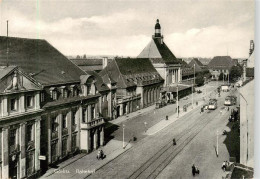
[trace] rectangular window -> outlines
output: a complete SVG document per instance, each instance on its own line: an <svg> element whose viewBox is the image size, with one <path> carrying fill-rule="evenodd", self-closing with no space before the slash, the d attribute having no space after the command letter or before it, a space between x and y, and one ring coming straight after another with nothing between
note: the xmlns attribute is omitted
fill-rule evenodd
<svg viewBox="0 0 260 179"><path fill-rule="evenodd" d="M77 137L76 135L72 135L72 144L71 142L72 151L75 151L76 147L76 143Z"/></svg>
<svg viewBox="0 0 260 179"><path fill-rule="evenodd" d="M41 102L44 102L45 100L45 96L44 92L41 92Z"/></svg>
<svg viewBox="0 0 260 179"><path fill-rule="evenodd" d="M62 140L62 157L65 157L67 152L67 139L63 139L65 140Z"/></svg>
<svg viewBox="0 0 260 179"><path fill-rule="evenodd" d="M27 171L26 169L27 172L26 172L28 176L32 174L33 174L34 164L34 157L33 153L29 152L31 153L27 153L26 162L26 167Z"/></svg>
<svg viewBox="0 0 260 179"><path fill-rule="evenodd" d="M26 107L32 107L33 105L33 96L26 96Z"/></svg>
<svg viewBox="0 0 260 179"><path fill-rule="evenodd" d="M10 129L10 133L9 144L10 146L14 146L16 143L16 129L12 129L11 131Z"/></svg>
<svg viewBox="0 0 260 179"><path fill-rule="evenodd" d="M11 100L10 98L10 107L11 111L16 111L17 109L17 99L16 98L12 98Z"/></svg>
<svg viewBox="0 0 260 179"><path fill-rule="evenodd" d="M73 126L74 125L76 124L76 111L72 111L72 122L71 120Z"/></svg>
<svg viewBox="0 0 260 179"><path fill-rule="evenodd" d="M67 89L63 89L63 98L68 98L68 90Z"/></svg>
<svg viewBox="0 0 260 179"><path fill-rule="evenodd" d="M91 120L95 118L95 105L92 105L91 108Z"/></svg>
<svg viewBox="0 0 260 179"><path fill-rule="evenodd" d="M56 117L53 117L51 121L52 121L52 130L53 132L57 131L57 124Z"/></svg>
<svg viewBox="0 0 260 179"><path fill-rule="evenodd" d="M27 129L26 133L27 137L27 142L34 140L33 139L33 125L31 124L29 125L27 125Z"/></svg>
<svg viewBox="0 0 260 179"><path fill-rule="evenodd" d="M56 145L58 144L55 143L51 145L51 152L52 162L55 161L56 161L56 155L57 151L56 150Z"/></svg>
<svg viewBox="0 0 260 179"><path fill-rule="evenodd" d="M67 128L67 118L66 114L63 114L62 117L62 126L63 128Z"/></svg>
<svg viewBox="0 0 260 179"><path fill-rule="evenodd" d="M84 108L82 108L82 122L85 122L86 120L86 109Z"/></svg>
<svg viewBox="0 0 260 179"><path fill-rule="evenodd" d="M57 100L57 91L55 90L53 91L52 92L52 98L53 100Z"/></svg>

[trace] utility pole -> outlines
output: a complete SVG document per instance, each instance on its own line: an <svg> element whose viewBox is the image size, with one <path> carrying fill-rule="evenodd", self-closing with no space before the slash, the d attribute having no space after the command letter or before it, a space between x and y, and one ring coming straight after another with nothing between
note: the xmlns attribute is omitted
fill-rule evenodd
<svg viewBox="0 0 260 179"><path fill-rule="evenodd" d="M218 129L217 132L217 145L216 150L217 156L218 158L218 153L219 155L218 150Z"/></svg>
<svg viewBox="0 0 260 179"><path fill-rule="evenodd" d="M192 109L194 105L194 93L195 79L195 62L193 66L194 70L194 77L192 87Z"/></svg>
<svg viewBox="0 0 260 179"><path fill-rule="evenodd" d="M123 124L123 150L125 148L124 139L124 132L125 124Z"/></svg>
<svg viewBox="0 0 260 179"><path fill-rule="evenodd" d="M179 104L178 99L179 101L178 96L178 82L177 85L177 104L176 102L177 106L177 118L179 118Z"/></svg>
<svg viewBox="0 0 260 179"><path fill-rule="evenodd" d="M8 26L8 19L7 22L7 35L6 44L6 48L7 52L6 50L7 56L7 66L10 66L8 64L9 56L9 52L8 39L8 29L9 31Z"/></svg>

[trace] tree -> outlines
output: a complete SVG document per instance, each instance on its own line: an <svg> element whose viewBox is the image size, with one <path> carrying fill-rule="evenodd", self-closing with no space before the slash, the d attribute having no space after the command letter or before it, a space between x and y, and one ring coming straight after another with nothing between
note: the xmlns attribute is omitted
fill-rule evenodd
<svg viewBox="0 0 260 179"><path fill-rule="evenodd" d="M85 55L84 53L83 58L86 59L86 54Z"/></svg>
<svg viewBox="0 0 260 179"><path fill-rule="evenodd" d="M196 82L197 86L201 86L204 85L204 76L202 74L198 74L200 75L197 75L195 79L195 84Z"/></svg>
<svg viewBox="0 0 260 179"><path fill-rule="evenodd" d="M235 66L233 66L230 71L229 77L230 81L234 82L239 78L242 76L243 72L243 68L239 65Z"/></svg>
<svg viewBox="0 0 260 179"><path fill-rule="evenodd" d="M222 81L223 80L224 76L223 72L221 72L219 76L219 79L217 80Z"/></svg>

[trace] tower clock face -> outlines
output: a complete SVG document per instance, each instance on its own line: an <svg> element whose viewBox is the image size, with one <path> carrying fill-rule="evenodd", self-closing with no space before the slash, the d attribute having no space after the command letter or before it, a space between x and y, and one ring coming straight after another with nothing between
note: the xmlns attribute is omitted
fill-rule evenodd
<svg viewBox="0 0 260 179"><path fill-rule="evenodd" d="M155 33L160 33L160 29L155 29Z"/></svg>

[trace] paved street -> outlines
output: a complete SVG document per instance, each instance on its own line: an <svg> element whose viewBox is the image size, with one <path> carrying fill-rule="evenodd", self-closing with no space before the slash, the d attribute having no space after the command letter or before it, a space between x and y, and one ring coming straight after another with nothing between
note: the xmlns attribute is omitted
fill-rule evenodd
<svg viewBox="0 0 260 179"><path fill-rule="evenodd" d="M227 94L224 93L219 100L219 107L217 110L202 114L199 113L199 109L193 111L187 114L182 118L161 131L156 135L150 136L142 141L122 155L100 169L90 176L90 178L156 178L191 178L191 166L194 163L200 167L201 172L200 178L220 178L226 174L220 169L223 160L228 160L229 156L226 148L223 142L225 137L219 134L219 157L216 157L215 149L216 143L216 131L218 128L220 134L224 129L229 130L226 126L229 112L226 112L222 109L224 98ZM177 146L173 147L170 145L173 137L177 138ZM223 111L223 115L219 114L221 109ZM169 166L163 166L169 162ZM181 147L177 147L179 143Z"/></svg>
<svg viewBox="0 0 260 179"><path fill-rule="evenodd" d="M181 112L180 119L171 119L176 117L176 105L172 104L160 109L155 109L128 120L127 116L119 120L120 122L116 124L116 130L111 133L112 138L103 149L108 158L101 161L95 159L95 152L82 157L70 164L66 165L58 170L53 169L43 176L45 178L83 178L87 176L90 178L154 178L157 176L160 178L177 178L180 176L191 176L191 167L192 163L198 164L204 172L199 176L204 177L214 175L222 177L222 170L208 170L207 166L215 165L219 167L223 161L228 159L228 155L227 151L222 143L225 138L220 135L219 146L220 156L216 159L214 145L216 142L216 125L220 132L225 127L229 113L220 116L220 106L217 110L200 114L200 106L192 110L190 106L187 112ZM157 132L148 134L154 128L161 126L157 124L164 122L167 114L169 117L169 123ZM216 85L212 83L207 86L207 95L213 97L215 94ZM127 142L126 149L122 149L122 125L125 124L125 141ZM194 101L200 101L199 105L205 102L202 99L205 93L194 94ZM187 100L180 100L180 107L191 102L191 94ZM172 147L172 139L176 137L177 146ZM133 136L138 137L136 142L131 141ZM224 95L221 95L221 103L223 103ZM147 122L146 129L144 123ZM84 170L86 173L79 172ZM164 165L160 165L163 161ZM205 160L203 156L207 157Z"/></svg>

